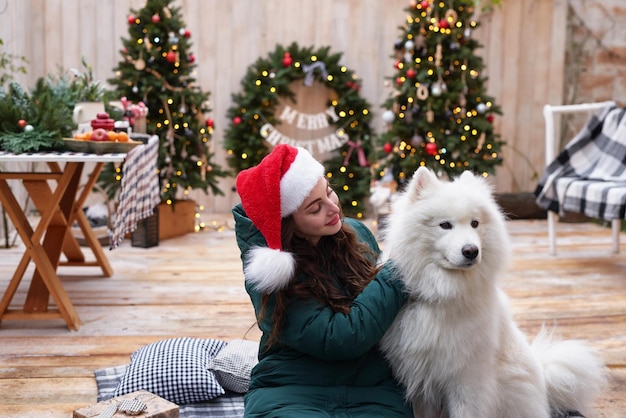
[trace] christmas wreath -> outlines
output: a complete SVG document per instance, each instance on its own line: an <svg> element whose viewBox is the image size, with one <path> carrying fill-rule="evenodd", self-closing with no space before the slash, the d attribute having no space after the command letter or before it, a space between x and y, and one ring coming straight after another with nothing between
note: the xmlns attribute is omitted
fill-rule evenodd
<svg viewBox="0 0 626 418"><path fill-rule="evenodd" d="M227 162L235 173L258 164L278 142L307 147L316 146L331 148L330 157L322 161L327 171L327 177L337 192L345 215L362 218L365 210L363 200L370 196L370 174L369 158L373 153L372 136L369 124L371 120L370 105L358 94L361 86L356 75L340 63L341 53L331 53L329 46L318 49L300 47L294 43L285 48L279 45L266 59L259 59L249 67L241 83L243 91L233 95L234 105L226 112L231 121L225 133L223 146L227 151ZM318 142L293 139L281 134L281 116L276 114L279 103L285 99L295 100L292 88L294 82L303 82L305 86L313 86L315 82L323 83L330 93L324 118L334 132Z"/></svg>

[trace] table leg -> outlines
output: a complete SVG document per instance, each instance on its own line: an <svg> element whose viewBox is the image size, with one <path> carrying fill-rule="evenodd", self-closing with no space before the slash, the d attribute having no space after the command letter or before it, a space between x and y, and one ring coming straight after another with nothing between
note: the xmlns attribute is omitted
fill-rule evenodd
<svg viewBox="0 0 626 418"><path fill-rule="evenodd" d="M95 262L86 262L83 254L69 227L64 243L63 252L67 258L67 262L61 262L60 265L69 266L96 266L100 267L105 277L111 277L113 274L113 270L106 256L102 247L92 229L88 219L83 211L83 207L85 202L100 174L105 164L99 161L94 167L88 177L88 179L76 201L73 211L68 221L71 226L75 220L83 233L84 237L96 260ZM56 163L48 163L52 170L60 171L60 166Z"/></svg>
<svg viewBox="0 0 626 418"><path fill-rule="evenodd" d="M18 319L29 318L63 318L70 329L77 330L81 322L56 272L64 237L68 227L67 220L72 209L80 175L79 165L69 163L65 171L58 180L54 194L52 194L47 179L24 179L24 184L41 214L41 219L34 232L5 179L0 179L0 198L18 233L27 247L21 262L0 304L2 317ZM36 268L25 302L23 311L9 311L8 306L23 275L29 257L34 261ZM48 310L49 298L51 294L59 310ZM44 235L43 245L39 243Z"/></svg>

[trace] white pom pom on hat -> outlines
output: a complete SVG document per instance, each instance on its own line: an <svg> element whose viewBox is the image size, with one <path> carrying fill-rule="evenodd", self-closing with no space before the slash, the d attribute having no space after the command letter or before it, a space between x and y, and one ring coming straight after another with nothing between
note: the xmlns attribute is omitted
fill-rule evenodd
<svg viewBox="0 0 626 418"><path fill-rule="evenodd" d="M246 256L244 271L245 278L257 290L269 293L285 288L295 272L295 259L292 253L283 251L281 239L281 219L294 213L311 192L324 173L324 167L304 148L281 144L275 147L257 166L241 171L236 180L236 189L241 199L242 206L247 215L264 237L268 247L253 247Z"/></svg>

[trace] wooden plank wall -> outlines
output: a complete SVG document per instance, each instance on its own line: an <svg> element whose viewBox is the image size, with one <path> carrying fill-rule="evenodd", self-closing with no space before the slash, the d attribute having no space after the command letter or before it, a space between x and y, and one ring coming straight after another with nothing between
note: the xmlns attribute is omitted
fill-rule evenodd
<svg viewBox="0 0 626 418"><path fill-rule="evenodd" d="M174 4L182 7L183 19L192 33L193 51L197 58L197 79L203 90L211 92L212 117L216 120L215 143L218 164L225 165L225 153L221 146L223 132L228 123L225 114L231 103L231 94L240 90L240 81L249 65L261 56L266 56L279 43L286 45L294 41L303 46L320 47L330 45L333 52L343 52L343 62L363 79L362 95L369 101L376 115L382 114L380 105L392 90L384 78L393 74L393 43L400 33L398 27L404 23L408 0L256 0L177 0ZM623 27L626 16L623 0L505 0L502 7L479 16L481 26L474 35L485 45L479 52L484 58L489 79L488 91L502 107L504 115L495 121L499 132L508 145L504 151L504 163L495 177L497 190L503 192L532 191L544 167L542 106L546 103L562 104L564 95L565 52L568 40L568 11L572 7L581 12L594 11L588 16L590 28L604 28L608 19L612 28ZM121 38L128 35L126 18L130 9L143 7L144 0L0 0L0 34L7 52L25 56L30 63L28 74L17 79L25 85L32 85L37 78L49 73L57 73L59 69L79 68L82 54L94 68L96 77L103 80L113 76L112 69L120 59ZM618 84L610 76L624 75L624 60L605 61L604 72L609 65L614 70L595 83L586 82L583 87L592 92L586 96L589 100L626 99L624 76ZM205 196L201 191L193 196L210 211L226 212L238 199L232 189L234 179L225 179L221 185L226 197ZM624 39L616 31L593 32L615 49L625 50ZM380 132L384 127L378 116L374 127ZM591 72L596 60L588 64ZM614 72L617 65L623 72Z"/></svg>

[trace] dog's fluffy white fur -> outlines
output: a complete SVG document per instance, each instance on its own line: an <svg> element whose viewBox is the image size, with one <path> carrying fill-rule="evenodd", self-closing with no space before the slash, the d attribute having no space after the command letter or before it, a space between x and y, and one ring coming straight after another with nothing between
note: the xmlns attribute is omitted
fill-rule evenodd
<svg viewBox="0 0 626 418"><path fill-rule="evenodd" d="M585 342L577 340L558 341L543 329L531 345L513 321L504 292L498 287L497 280L509 260L510 245L504 216L493 198L491 188L485 179L466 172L452 181L441 181L430 169L418 168L407 188L397 197L383 234L384 245L404 279L410 298L383 339L381 347L389 361L398 380L406 386L407 398L413 402L417 417L482 418L548 418L568 410L576 410L584 414L588 413L604 379L604 367L599 358Z"/></svg>

